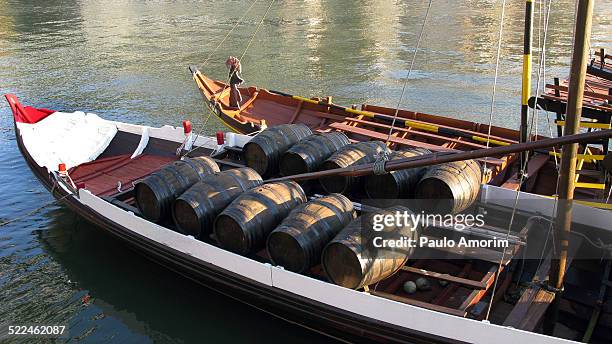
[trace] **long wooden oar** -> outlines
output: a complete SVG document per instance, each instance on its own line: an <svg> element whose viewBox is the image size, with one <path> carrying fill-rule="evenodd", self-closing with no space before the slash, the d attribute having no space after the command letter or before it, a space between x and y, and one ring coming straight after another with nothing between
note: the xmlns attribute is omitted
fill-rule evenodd
<svg viewBox="0 0 612 344"><path fill-rule="evenodd" d="M575 143L591 142L612 137L612 129L598 131L541 140L496 147L463 152L440 152L404 159L390 160L385 163L385 169L387 172L411 168L434 165L449 162L498 156L568 144ZM266 182L273 182L290 180L301 181L336 175L343 176L361 176L373 174L373 170L374 164L364 164L329 170L307 173L267 180Z"/></svg>
<svg viewBox="0 0 612 344"><path fill-rule="evenodd" d="M430 132L457 136L470 139L479 142L487 143L487 137L449 128L443 127L428 123L407 119L401 118L395 122L395 125L403 127L411 127ZM269 90L270 92L297 100L313 104L332 108L354 114L383 121L390 124L393 123L393 116L354 109L332 103L328 103L324 101L319 101L300 96L292 95L281 91ZM510 142L489 138L489 143L502 146L513 144Z"/></svg>

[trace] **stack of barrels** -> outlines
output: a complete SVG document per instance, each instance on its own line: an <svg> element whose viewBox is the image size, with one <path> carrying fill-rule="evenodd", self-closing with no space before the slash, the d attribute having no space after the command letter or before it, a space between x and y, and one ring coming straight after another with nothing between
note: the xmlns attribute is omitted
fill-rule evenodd
<svg viewBox="0 0 612 344"><path fill-rule="evenodd" d="M387 154L389 151L384 142L378 141L369 141L351 144L343 147L327 159L322 165L322 169L326 170L349 167L349 166L373 163L384 154ZM330 176L321 178L320 183L327 193L340 193L347 194L355 188L361 186L363 178L348 176Z"/></svg>
<svg viewBox="0 0 612 344"><path fill-rule="evenodd" d="M350 143L348 138L343 132L330 132L325 133L310 135L297 143L284 153L280 161L280 171L281 175L286 176L318 171L323 162L339 150Z"/></svg>
<svg viewBox="0 0 612 344"><path fill-rule="evenodd" d="M365 183L365 191L368 197L372 199L397 199L414 198L415 190L417 184L426 171L424 167L413 168L395 171L385 174L367 176ZM405 150L391 152L389 156L390 160L409 158L430 154L430 150L423 148L416 147Z"/></svg>
<svg viewBox="0 0 612 344"><path fill-rule="evenodd" d="M217 215L238 196L251 189L260 186L263 182L261 176L254 170L247 167L225 171L217 174L207 176L190 188L179 197L175 201L173 209L173 218L177 228L182 233L193 236L197 238L205 238L212 233L212 229L214 221Z"/></svg>
<svg viewBox="0 0 612 344"><path fill-rule="evenodd" d="M418 157L432 153L428 149L416 147L391 152L382 141L372 141L351 143L348 137L342 132L313 133L305 124L285 124L266 129L249 141L242 150L246 164L265 178L277 175L287 176L373 163L385 156L392 160ZM477 198L482 176L479 164L472 160L437 165L427 168L422 167L391 172L386 174L364 177L342 176L329 176L320 178L319 182L324 192L348 195L359 195L363 190L367 197L373 199L427 199L422 204L430 211L459 213L470 206Z"/></svg>
<svg viewBox="0 0 612 344"><path fill-rule="evenodd" d="M267 241L267 250L274 263L294 272L302 273L319 263L320 257L325 246L347 225L356 217L356 213L350 200L341 194L333 194L313 200L300 206L292 211L269 235Z"/></svg>
<svg viewBox="0 0 612 344"><path fill-rule="evenodd" d="M168 218L171 213L171 207L175 199L197 182L202 179L207 175L219 172L219 167L215 161L207 157L197 157L195 158L185 158L167 165L155 172L154 172L135 185L135 196L137 205L141 214L147 219L154 222L162 222Z"/></svg>
<svg viewBox="0 0 612 344"><path fill-rule="evenodd" d="M292 209L307 201L307 197L300 185L292 181L286 182L268 183L244 193L238 197L218 215L214 223L214 234L221 246L233 252L241 254L249 254L263 246L269 233L287 216Z"/></svg>
<svg viewBox="0 0 612 344"><path fill-rule="evenodd" d="M394 240L400 237L416 240L421 229L413 226L387 226L376 232L366 230L373 227L372 214L363 213L358 217L352 203L346 195L361 186L369 198L416 198L433 200L434 210L455 213L463 211L476 200L482 176L479 164L472 160L449 163L426 168L409 169L365 177L336 176L321 178L319 182L328 195L310 200L301 185L292 181L264 183L264 179L280 174L286 176L377 162L382 157L387 155L390 159L417 158L432 152L421 148L390 152L383 142L375 141L352 143L343 132L312 133L307 126L300 124L274 126L265 130L249 141L243 148L244 160L248 166L221 172L215 161L207 157L184 159L165 166L147 177L135 185L135 198L142 216L154 222L160 223L172 219L178 232L203 240L212 238L223 248L242 255L253 254L265 249L273 263L293 272L303 273L320 264L330 280L336 284L355 289L375 283L390 276L403 266L412 253L410 249L378 249L370 245L375 235ZM408 208L397 206L382 210L382 215L391 215L396 212L411 212Z"/></svg>
<svg viewBox="0 0 612 344"><path fill-rule="evenodd" d="M268 128L257 135L246 144L243 148L243 153L247 166L252 168L265 178L270 177L277 173L279 169L279 163L283 154L302 139L312 135L310 128L303 124L286 124Z"/></svg>

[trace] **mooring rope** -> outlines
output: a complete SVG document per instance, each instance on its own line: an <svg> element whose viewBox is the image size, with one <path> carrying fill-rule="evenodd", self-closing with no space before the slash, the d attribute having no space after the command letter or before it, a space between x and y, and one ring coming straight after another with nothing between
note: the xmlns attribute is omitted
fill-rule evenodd
<svg viewBox="0 0 612 344"><path fill-rule="evenodd" d="M6 221L0 223L0 227L6 226L7 225L27 218L50 206L55 204L63 200L69 196L70 196L74 195L71 193L67 194L67 195L44 204L41 206L32 210L25 214Z"/></svg>

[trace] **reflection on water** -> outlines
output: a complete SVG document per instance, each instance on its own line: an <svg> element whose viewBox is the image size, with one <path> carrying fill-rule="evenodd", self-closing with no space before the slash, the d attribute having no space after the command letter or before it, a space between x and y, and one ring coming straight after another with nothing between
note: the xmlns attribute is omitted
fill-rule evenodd
<svg viewBox="0 0 612 344"><path fill-rule="evenodd" d="M0 1L0 91L16 93L24 102L57 109L94 111L106 118L151 125L176 124L189 117L196 126L204 119L201 99L186 67L192 63L211 76L224 79L226 72L223 62L227 55L240 55L268 4L260 1L206 66L201 63L252 3L248 1L178 2L68 1L23 2L10 0ZM23 221L0 228L0 319L11 319L19 323L68 323L72 338L99 341L117 339L129 342L152 341L162 342L229 341L243 342L274 337L286 340L320 341L320 337L301 330L210 292L139 257L102 232L61 207L53 207ZM288 0L276 2L243 62L246 83L307 96L333 95L339 104L375 103L395 107L428 1L374 1ZM403 108L485 122L488 118L501 1L467 1L435 0L404 103ZM16 147L9 108L2 102L0 113L0 221L22 214L51 199L26 167ZM510 127L518 126L524 2L512 1L507 4L495 123ZM547 83L554 76L565 76L570 59L574 1L553 1L547 45ZM612 0L598 0L595 5L592 46L612 48ZM214 121L206 131L211 133L222 127ZM544 32L534 29L535 43Z"/></svg>

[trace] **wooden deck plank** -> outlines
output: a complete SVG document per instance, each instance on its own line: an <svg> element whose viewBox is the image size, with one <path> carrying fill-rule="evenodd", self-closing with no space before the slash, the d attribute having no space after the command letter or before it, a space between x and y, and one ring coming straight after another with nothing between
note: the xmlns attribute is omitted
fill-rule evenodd
<svg viewBox="0 0 612 344"><path fill-rule="evenodd" d="M451 137L429 133L429 132L420 131L413 129L402 127L395 127L394 129L398 131L423 137L427 138L440 140L444 141L453 142L457 144L467 146L471 148L481 149L487 146L459 139L455 137ZM367 126L371 126L379 128L389 129L391 126L386 124L374 122L367 120L353 120L356 122L363 124Z"/></svg>
<svg viewBox="0 0 612 344"><path fill-rule="evenodd" d="M509 326L528 331L534 331L541 321L549 306L554 299L554 293L543 289L537 285L533 285L523 293L516 305L503 323L504 326ZM570 241L567 260L566 271L571 265L571 263L582 242L582 238L574 235ZM551 255L549 254L536 272L533 280L544 281L550 272L551 260Z"/></svg>
<svg viewBox="0 0 612 344"><path fill-rule="evenodd" d="M374 131L362 128L359 128L340 123L332 123L329 127L351 133L372 137L371 138L385 141L388 135ZM460 152L460 150L446 148L435 145L412 140L395 137L391 137L390 142L403 145L426 148L435 152ZM488 163L495 165L504 165L504 160L497 158L489 158Z"/></svg>
<svg viewBox="0 0 612 344"><path fill-rule="evenodd" d="M499 265L491 265L488 272L484 276L481 282L486 286L481 290L473 290L459 307L460 310L467 312L468 308L478 303L484 296L493 285L497 274ZM504 263L499 270L500 275L505 268L505 264Z"/></svg>
<svg viewBox="0 0 612 344"><path fill-rule="evenodd" d="M403 266L402 270L416 274L433 278L438 280L442 280L458 284L467 287L480 290L486 288L486 284L485 284L480 281L476 281L465 278L454 276L448 274L444 274L423 269L420 269L408 266Z"/></svg>
<svg viewBox="0 0 612 344"><path fill-rule="evenodd" d="M584 96L588 98L592 98L596 99L607 100L612 101L612 95L608 95L606 91L606 93L602 93L589 91L585 90L584 92ZM546 88L556 90L562 91L561 95L566 95L568 91L568 87L564 86L558 86L550 84L546 84ZM601 89L602 92L605 90ZM596 87L596 89L600 89L598 88Z"/></svg>

